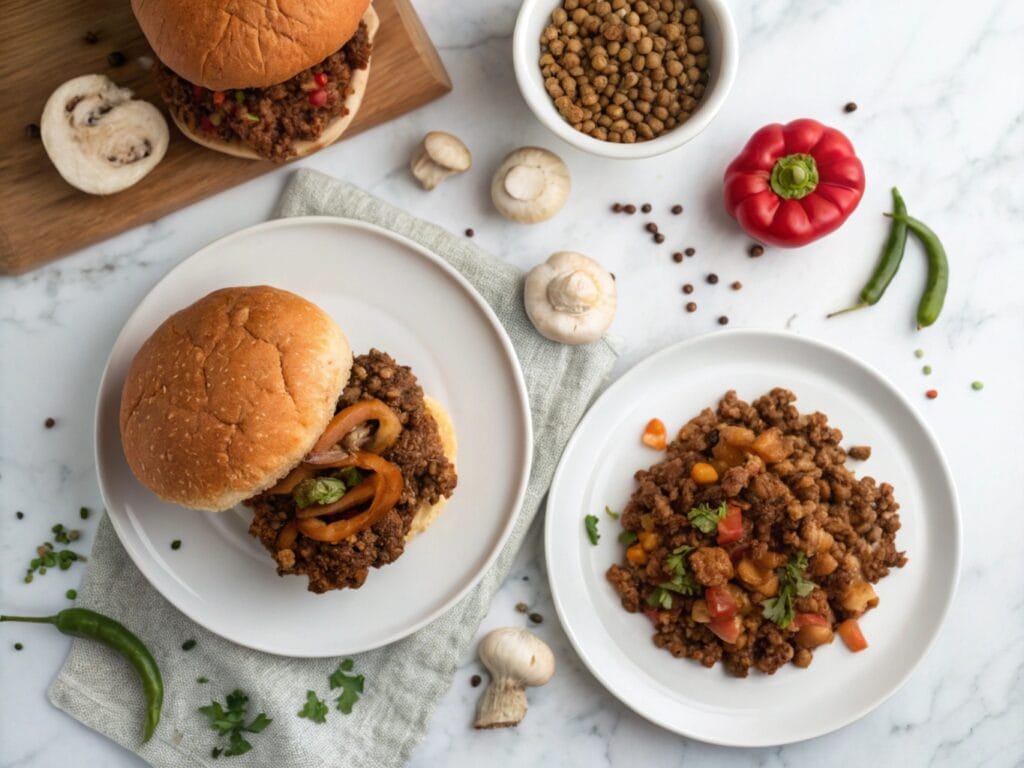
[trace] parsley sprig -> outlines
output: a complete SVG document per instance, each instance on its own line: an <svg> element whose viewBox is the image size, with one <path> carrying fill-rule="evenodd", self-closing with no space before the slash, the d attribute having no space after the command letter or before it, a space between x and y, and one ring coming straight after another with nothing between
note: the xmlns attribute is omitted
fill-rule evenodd
<svg viewBox="0 0 1024 768"><path fill-rule="evenodd" d="M329 677L330 686L332 690L341 688L342 692L336 699L336 708L344 714L350 714L354 705L358 701L363 690L364 680L363 675L354 675L346 674L353 669L354 663L352 659L346 659L340 663L339 667Z"/></svg>
<svg viewBox="0 0 1024 768"><path fill-rule="evenodd" d="M706 534L714 533L717 529L719 521L725 518L727 511L727 506L724 501L717 508L713 508L705 503L693 508L688 512L687 516L692 525L701 531Z"/></svg>
<svg viewBox="0 0 1024 768"><path fill-rule="evenodd" d="M805 573L808 563L806 555L802 552L796 552L779 572L779 592L777 596L762 601L763 611L763 616L776 624L781 628L787 628L794 619L794 598L807 596L812 592L816 585L805 578Z"/></svg>
<svg viewBox="0 0 1024 768"><path fill-rule="evenodd" d="M297 713L300 718L306 718L317 724L321 724L325 723L327 714L329 709L325 703L317 697L313 690L308 690L306 703L302 709Z"/></svg>
<svg viewBox="0 0 1024 768"><path fill-rule="evenodd" d="M273 721L261 712L249 723L245 723L248 707L248 696L237 689L226 696L224 707L215 699L209 706L200 707L198 711L207 716L209 725L221 735L229 735L228 747L214 747L211 752L212 757L241 755L249 751L253 746L244 738L243 733L259 733Z"/></svg>
<svg viewBox="0 0 1024 768"><path fill-rule="evenodd" d="M669 581L661 583L650 593L646 599L647 604L652 607L660 607L667 610L672 608L673 603L672 592L692 596L700 593L701 588L693 576L686 568L685 556L695 549L691 546L683 545L674 549L669 557L665 561L665 569L673 576Z"/></svg>
<svg viewBox="0 0 1024 768"><path fill-rule="evenodd" d="M594 515L586 515L584 519L584 523L587 536L591 544L596 546L599 542L600 536L598 529L599 518Z"/></svg>

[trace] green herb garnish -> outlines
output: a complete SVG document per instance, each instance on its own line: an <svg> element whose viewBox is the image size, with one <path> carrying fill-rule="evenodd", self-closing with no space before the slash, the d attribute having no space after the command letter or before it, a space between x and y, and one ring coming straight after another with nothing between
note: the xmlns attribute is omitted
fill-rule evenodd
<svg viewBox="0 0 1024 768"><path fill-rule="evenodd" d="M354 663L352 659L346 659L340 663L339 667L329 677L330 686L332 690L341 688L342 692L336 699L336 708L344 714L350 714L354 704L358 701L363 690L364 680L363 675L354 675L346 674L353 669Z"/></svg>
<svg viewBox="0 0 1024 768"><path fill-rule="evenodd" d="M208 678L204 676L201 676L197 677L196 682L200 684L205 684L209 682L209 678Z"/></svg>
<svg viewBox="0 0 1024 768"><path fill-rule="evenodd" d="M336 475L336 477L342 480L349 489L353 488L361 483L364 478L362 473L357 467L347 467L340 470Z"/></svg>
<svg viewBox="0 0 1024 768"><path fill-rule="evenodd" d="M623 530L618 536L619 543L627 547L636 542L638 537L636 532L629 530Z"/></svg>
<svg viewBox="0 0 1024 768"><path fill-rule="evenodd" d="M52 542L45 542L37 548L37 556L31 560L24 579L24 583L31 583L34 579L34 574L45 575L48 569L57 567L61 570L68 570L75 561L85 561L85 557L71 550L67 549L56 551Z"/></svg>
<svg viewBox="0 0 1024 768"><path fill-rule="evenodd" d="M87 507L81 507L79 512L81 520L87 520L90 514L91 510Z"/></svg>
<svg viewBox="0 0 1024 768"><path fill-rule="evenodd" d="M180 549L182 545L181 540L173 540L170 545L171 549L176 551Z"/></svg>
<svg viewBox="0 0 1024 768"><path fill-rule="evenodd" d="M188 639L182 643L181 647L183 651L189 651L193 649L197 645L197 641L194 639Z"/></svg>
<svg viewBox="0 0 1024 768"><path fill-rule="evenodd" d="M657 586L648 596L645 602L651 607L655 608L660 607L668 610L672 608L673 603L673 599L668 590L661 586Z"/></svg>
<svg viewBox="0 0 1024 768"><path fill-rule="evenodd" d="M597 545L601 536L598 531L599 518L594 515L587 515L584 519L586 534L592 545Z"/></svg>
<svg viewBox="0 0 1024 768"><path fill-rule="evenodd" d="M243 732L258 733L273 721L261 712L247 726L245 722L248 706L248 696L237 689L226 696L225 707L215 700L208 706L201 707L197 710L207 717L209 726L221 735L229 735L229 743L227 748L215 747L211 752L211 756L215 758L222 754L226 756L242 755L253 747L243 736Z"/></svg>
<svg viewBox="0 0 1024 768"><path fill-rule="evenodd" d="M776 624L781 628L787 628L794 619L794 608L793 601L796 596L803 597L809 595L817 585L805 578L805 573L808 563L806 555L802 552L794 554L778 573L780 585L778 596L762 601L763 611L763 616Z"/></svg>
<svg viewBox="0 0 1024 768"><path fill-rule="evenodd" d="M66 598L69 600L75 600L77 597L77 591L74 589L70 589L66 591Z"/></svg>
<svg viewBox="0 0 1024 768"><path fill-rule="evenodd" d="M235 90L234 97L237 103L243 103L246 97L244 91L240 90Z"/></svg>
<svg viewBox="0 0 1024 768"><path fill-rule="evenodd" d="M246 119L251 122L259 122L261 118L257 116L250 113L246 113L245 116Z"/></svg>
<svg viewBox="0 0 1024 768"><path fill-rule="evenodd" d="M718 523L727 515L727 505L723 501L719 507L713 508L706 504L702 504L692 509L688 512L687 516L692 525L704 533L709 534L717 531Z"/></svg>
<svg viewBox="0 0 1024 768"><path fill-rule="evenodd" d="M701 593L701 587L686 568L685 556L695 548L686 544L674 549L669 557L665 561L665 570L672 574L671 580L659 584L648 596L646 600L647 604L653 607L661 607L670 610L674 602L670 592L691 596Z"/></svg>
<svg viewBox="0 0 1024 768"><path fill-rule="evenodd" d="M613 519L617 519L621 516L616 512L606 505L604 509L605 513Z"/></svg>
<svg viewBox="0 0 1024 768"><path fill-rule="evenodd" d="M329 710L326 704L318 698L313 690L308 690L306 703L302 709L297 713L300 718L306 718L317 724L323 724L326 720L326 716Z"/></svg>
<svg viewBox="0 0 1024 768"><path fill-rule="evenodd" d="M336 477L325 476L323 477L311 478L304 480L294 489L293 496L299 509L303 509L314 504L321 505L331 504L342 498L347 490L347 485L345 481Z"/></svg>

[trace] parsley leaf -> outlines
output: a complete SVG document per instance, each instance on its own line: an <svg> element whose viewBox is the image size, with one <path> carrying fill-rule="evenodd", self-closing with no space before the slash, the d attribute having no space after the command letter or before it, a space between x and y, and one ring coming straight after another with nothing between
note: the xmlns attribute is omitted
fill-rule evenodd
<svg viewBox="0 0 1024 768"><path fill-rule="evenodd" d="M245 722L248 705L248 696L237 689L227 695L223 706L215 700L209 705L198 708L198 711L206 716L210 727L222 735L229 735L228 748L214 747L210 755L215 758L222 754L226 756L242 755L253 747L242 735L243 732L259 733L273 721L263 713L259 713L247 726Z"/></svg>
<svg viewBox="0 0 1024 768"><path fill-rule="evenodd" d="M636 532L629 530L623 530L618 536L619 543L627 547L636 542L638 537Z"/></svg>
<svg viewBox="0 0 1024 768"><path fill-rule="evenodd" d="M597 516L593 515L587 515L584 519L586 534L592 545L597 545L600 538L600 535L597 528L599 520Z"/></svg>
<svg viewBox="0 0 1024 768"><path fill-rule="evenodd" d="M614 519L618 519L621 515L617 512L616 512L606 505L604 509L605 513L609 516Z"/></svg>
<svg viewBox="0 0 1024 768"><path fill-rule="evenodd" d="M345 659L329 677L330 689L342 688L342 693L335 699L338 710L345 714L351 713L353 706L360 698L359 694L363 693L364 679L363 675L353 675L345 674L353 669L354 663L352 659Z"/></svg>
<svg viewBox="0 0 1024 768"><path fill-rule="evenodd" d="M683 545L674 549L669 557L665 561L665 570L673 575L671 579L658 585L646 598L646 603L652 607L660 607L667 610L672 608L673 603L672 592L688 596L700 594L702 587L689 572L686 567L685 556L695 549L691 546Z"/></svg>
<svg viewBox="0 0 1024 768"><path fill-rule="evenodd" d="M340 478L325 476L314 478L309 478L299 483L293 492L294 499L299 509L303 509L314 504L323 505L330 504L340 499L345 494L347 487L346 482Z"/></svg>
<svg viewBox="0 0 1024 768"><path fill-rule="evenodd" d="M787 628L793 620L795 613L793 602L795 596L803 597L809 595L814 589L816 585L805 578L805 573L808 563L806 555L801 551L792 556L778 574L780 584L778 596L762 601L763 616L776 624L781 628Z"/></svg>
<svg viewBox="0 0 1024 768"><path fill-rule="evenodd" d="M658 586L650 593L646 599L646 603L650 606L655 608L660 607L668 610L672 608L673 603L673 599L670 593L662 586Z"/></svg>
<svg viewBox="0 0 1024 768"><path fill-rule="evenodd" d="M329 710L326 704L318 698L313 690L308 690L306 703L302 709L297 713L300 718L306 718L317 724L323 724L326 720L326 716Z"/></svg>
<svg viewBox="0 0 1024 768"><path fill-rule="evenodd" d="M718 508L712 508L706 504L702 504L692 509L688 512L687 516L692 525L701 531L706 534L714 533L717 529L719 521L725 518L727 511L727 506L724 501Z"/></svg>

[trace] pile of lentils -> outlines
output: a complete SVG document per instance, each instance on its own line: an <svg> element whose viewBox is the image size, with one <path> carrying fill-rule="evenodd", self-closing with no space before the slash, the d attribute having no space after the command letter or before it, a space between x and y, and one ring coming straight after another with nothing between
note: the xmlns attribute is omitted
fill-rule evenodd
<svg viewBox="0 0 1024 768"><path fill-rule="evenodd" d="M696 108L707 86L709 59L701 26L701 14L690 0L566 0L551 13L551 22L541 34L541 56L539 61L546 88L560 114L577 130L598 139L618 143L634 143L653 139L686 121Z"/></svg>

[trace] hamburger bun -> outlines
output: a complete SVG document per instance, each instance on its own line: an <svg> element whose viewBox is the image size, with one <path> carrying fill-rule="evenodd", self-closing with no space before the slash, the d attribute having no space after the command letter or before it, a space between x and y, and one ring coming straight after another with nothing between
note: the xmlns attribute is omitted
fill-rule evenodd
<svg viewBox="0 0 1024 768"><path fill-rule="evenodd" d="M445 456L455 469L456 466L457 452L457 443L454 425L449 414L440 403L425 395L424 400L427 410L435 420L443 450ZM405 537L407 543L420 534L427 530L439 516L448 499L442 497L438 502L431 504L423 502L413 518L410 528Z"/></svg>
<svg viewBox="0 0 1024 768"><path fill-rule="evenodd" d="M320 136L313 140L300 140L292 142L296 157L303 157L330 145L340 138L354 118L361 104L367 85L373 58L364 69L353 69L350 84L351 92L345 100L346 113L335 117L327 124ZM262 159L259 154L237 141L227 141L211 137L190 129L171 111L170 116L182 133L192 141L207 148L244 159ZM363 17L370 42L374 40L379 24L378 16L372 7L368 7Z"/></svg>
<svg viewBox="0 0 1024 768"><path fill-rule="evenodd" d="M352 354L344 333L322 309L293 293L266 286L221 288L171 316L153 333L136 354L123 386L120 408L120 428L125 458L139 481L164 500L197 510L222 511L273 486L309 452L335 413L336 403L351 374Z"/></svg>
<svg viewBox="0 0 1024 768"><path fill-rule="evenodd" d="M352 37L369 6L369 0L302 0L298 2L279 2L275 0L248 0L236 3L216 2L209 0L131 0L132 9L144 34L157 57L170 69L189 82L216 91L251 88L265 88L287 80L338 50Z"/></svg>

